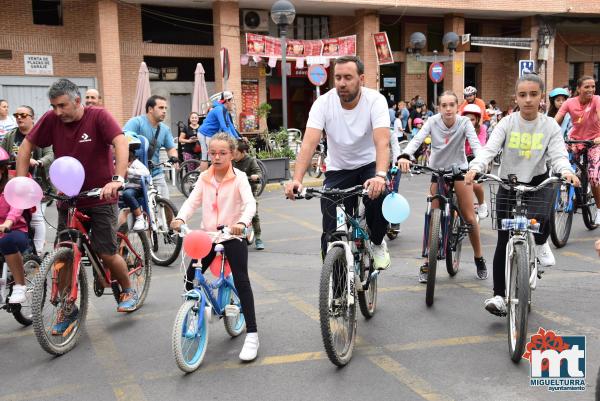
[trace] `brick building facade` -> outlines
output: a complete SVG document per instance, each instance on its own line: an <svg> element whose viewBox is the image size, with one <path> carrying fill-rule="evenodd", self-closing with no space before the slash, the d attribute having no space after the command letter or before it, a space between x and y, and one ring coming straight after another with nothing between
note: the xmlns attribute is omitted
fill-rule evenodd
<svg viewBox="0 0 600 401"><path fill-rule="evenodd" d="M443 89L453 89L460 96L465 85L474 82L485 100L496 99L502 109L508 107L516 78L518 60L532 58L539 62L539 70L549 87L562 86L582 74L598 74L600 59L600 19L592 17L600 13L600 1L594 0L584 4L573 1L550 1L528 2L515 11L513 2L473 2L476 6L461 6L459 2L441 1L429 6L413 0L399 2L399 6L390 8L385 1L328 0L332 7L323 7L324 2L298 1L296 5L298 14L327 16L329 37L357 34L357 53L365 62L365 84L394 96L394 100L409 99L418 94L430 101L432 96L426 73L414 73L414 56L410 52L409 35L418 30L437 42L436 34L453 31L460 35L467 33L484 37L521 37L533 39L531 51L491 47L472 47L465 52L457 51L454 62L447 65ZM223 87L220 72L219 48L227 47L232 63L227 88L235 93L237 105L241 104L241 80L258 81L259 103L267 102L270 85L275 85L276 77L266 77L263 61L255 65L243 65L238 61L245 50L239 3L232 1L203 2L212 21L213 44L154 43L143 39L143 5L112 0L62 0L61 24L56 26L35 24L32 18L36 1L19 2L11 0L3 3L3 34L0 38L0 98L14 96L6 90L9 79L24 83L23 78L34 80L40 77L26 75L24 69L25 54L53 56L53 77L88 78L99 87L105 105L121 123L130 117L140 62L150 58L161 60L207 60L216 78L209 88L219 92ZM372 38L373 32L388 31L396 64L386 69L378 66ZM175 85L152 83L153 87L169 96L193 91L188 81ZM540 32L549 27L547 51L539 52ZM396 87L384 88L382 81L391 70ZM269 9L272 3L257 0L252 9ZM193 1L180 0L172 2L179 7L194 7ZM440 54L447 54L439 45ZM423 54L432 54L427 47Z"/></svg>

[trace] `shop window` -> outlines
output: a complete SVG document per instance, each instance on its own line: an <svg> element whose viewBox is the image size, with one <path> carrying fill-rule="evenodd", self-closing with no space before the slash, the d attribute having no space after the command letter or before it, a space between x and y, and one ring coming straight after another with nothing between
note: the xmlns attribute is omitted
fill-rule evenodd
<svg viewBox="0 0 600 401"><path fill-rule="evenodd" d="M32 0L32 5L33 23L37 25L46 25L59 26L63 25L62 16L62 0Z"/></svg>
<svg viewBox="0 0 600 401"><path fill-rule="evenodd" d="M180 81L193 82L195 77L194 73L198 62L201 63L205 70L205 80L208 82L215 82L214 58L190 58L168 57L161 57L145 56L144 61L147 65L150 72L150 76L151 80L171 81Z"/></svg>
<svg viewBox="0 0 600 401"><path fill-rule="evenodd" d="M392 51L402 51L402 42L401 25L400 21L402 17L400 16L384 15L380 15L380 32L387 32L388 38Z"/></svg>
<svg viewBox="0 0 600 401"><path fill-rule="evenodd" d="M213 45L213 22L212 9L162 7L142 5L142 37L145 42L168 44L199 45Z"/></svg>
<svg viewBox="0 0 600 401"><path fill-rule="evenodd" d="M583 74L583 63L569 63L569 67L568 84L573 94L575 94L577 86L577 81Z"/></svg>

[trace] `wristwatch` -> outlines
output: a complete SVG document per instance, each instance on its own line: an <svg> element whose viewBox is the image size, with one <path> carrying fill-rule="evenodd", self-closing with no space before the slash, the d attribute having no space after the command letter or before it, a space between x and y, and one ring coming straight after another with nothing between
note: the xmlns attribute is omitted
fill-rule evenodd
<svg viewBox="0 0 600 401"><path fill-rule="evenodd" d="M375 176L380 177L386 179L387 177L387 175L385 171L378 171L375 175Z"/></svg>
<svg viewBox="0 0 600 401"><path fill-rule="evenodd" d="M122 184L126 183L124 177L118 175L114 175L113 177L112 175L112 182L120 182Z"/></svg>

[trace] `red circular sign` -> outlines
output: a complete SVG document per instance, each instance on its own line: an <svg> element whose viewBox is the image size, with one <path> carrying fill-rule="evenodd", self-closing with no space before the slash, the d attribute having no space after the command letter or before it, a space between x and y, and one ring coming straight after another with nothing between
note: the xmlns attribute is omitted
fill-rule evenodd
<svg viewBox="0 0 600 401"><path fill-rule="evenodd" d="M443 81L445 74L445 69L443 64L438 62L437 62L430 64L429 71L429 77L433 83L438 83L442 81Z"/></svg>

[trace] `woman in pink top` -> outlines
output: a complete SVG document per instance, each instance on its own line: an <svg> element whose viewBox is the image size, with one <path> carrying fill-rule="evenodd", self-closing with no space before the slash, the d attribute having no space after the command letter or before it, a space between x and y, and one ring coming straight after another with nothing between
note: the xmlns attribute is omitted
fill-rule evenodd
<svg viewBox="0 0 600 401"><path fill-rule="evenodd" d="M479 141L482 147L487 143L487 129L486 125L480 124L482 111L478 105L474 104L467 104L461 112L461 115L468 117L473 125L478 136ZM489 213L487 204L485 202L484 190L482 185L473 183L473 190L477 199L478 203L477 213L480 219L487 217ZM475 157L468 141L465 141L465 153L469 162L475 158Z"/></svg>
<svg viewBox="0 0 600 401"><path fill-rule="evenodd" d="M0 253L3 255L15 281L9 303L14 304L24 303L26 300L26 288L22 253L28 249L29 245L28 229L27 224L22 215L22 210L11 207L4 198L4 188L9 179L8 165L9 159L8 153L2 148L0 148Z"/></svg>
<svg viewBox="0 0 600 401"><path fill-rule="evenodd" d="M202 207L202 219L201 228L215 236L217 241L224 245L224 251L230 265L246 322L247 335L239 358L244 361L250 361L256 358L259 345L254 307L254 299L248 273L248 253L247 244L243 235L245 227L249 227L256 210L256 203L246 174L232 167L233 152L237 146L235 140L226 133L221 133L212 137L209 146L209 152L212 162L212 166L202 173L189 197L182 206L176 218L171 224L172 229L179 230L180 226L189 220L198 207ZM224 239L216 233L219 225L229 226L233 238ZM190 291L195 269L190 265L187 271L186 289ZM214 248L201 262L204 269L208 268L215 256Z"/></svg>
<svg viewBox="0 0 600 401"><path fill-rule="evenodd" d="M593 140L596 145L589 149L588 158L589 162L588 175L597 208L600 208L600 145L600 103L600 96L594 95L595 91L595 82L593 77L589 76L584 76L579 79L577 84L578 96L566 100L562 105L555 118L559 125L561 124L565 115L569 113L573 126L568 135L571 140ZM595 224L600 224L600 213L596 213ZM575 146L576 156L580 151L582 146Z"/></svg>

